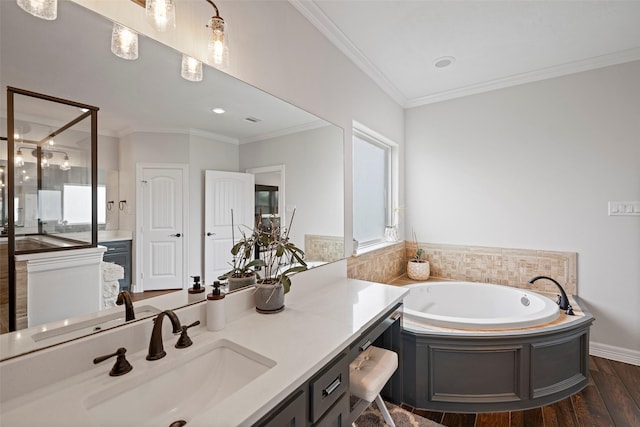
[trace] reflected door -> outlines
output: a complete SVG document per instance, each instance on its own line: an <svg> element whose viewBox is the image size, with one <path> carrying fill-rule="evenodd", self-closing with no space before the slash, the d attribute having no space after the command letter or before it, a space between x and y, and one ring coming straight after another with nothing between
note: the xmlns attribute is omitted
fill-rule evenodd
<svg viewBox="0 0 640 427"><path fill-rule="evenodd" d="M206 284L211 284L220 275L230 270L232 265L232 256L230 252L233 245L233 237L237 241L240 237L240 230L250 233L253 228L254 216L254 176L251 174L215 171L206 171L205 176L205 274L204 279ZM233 210L233 222L235 226L232 232L232 208Z"/></svg>
<svg viewBox="0 0 640 427"><path fill-rule="evenodd" d="M142 213L141 236L139 240L141 261L142 271L138 276L144 291L170 289L181 289L185 284L184 269L185 237L183 208L184 204L183 183L185 172L182 168L143 168L141 185L142 197Z"/></svg>

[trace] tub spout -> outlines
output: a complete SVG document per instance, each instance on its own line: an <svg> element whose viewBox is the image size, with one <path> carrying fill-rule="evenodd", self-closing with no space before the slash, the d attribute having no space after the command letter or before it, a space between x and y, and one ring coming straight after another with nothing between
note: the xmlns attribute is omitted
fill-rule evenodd
<svg viewBox="0 0 640 427"><path fill-rule="evenodd" d="M550 277L546 276L537 276L529 280L530 285L540 279L546 279L554 283L558 288L561 294L558 297L557 303L560 309L565 310L567 315L574 315L574 313L568 299L567 295L562 287L557 281Z"/></svg>

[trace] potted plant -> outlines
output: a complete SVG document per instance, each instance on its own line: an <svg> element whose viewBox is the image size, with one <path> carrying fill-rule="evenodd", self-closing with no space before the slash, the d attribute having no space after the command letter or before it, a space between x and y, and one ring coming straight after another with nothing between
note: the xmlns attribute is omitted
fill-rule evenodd
<svg viewBox="0 0 640 427"><path fill-rule="evenodd" d="M410 258L407 264L407 273L408 277L414 280L428 280L430 276L430 265L428 261L424 257L424 250L419 247L416 236L415 232L413 232L414 241L416 249L415 255Z"/></svg>
<svg viewBox="0 0 640 427"><path fill-rule="evenodd" d="M232 269L219 277L219 280L228 280L228 290L231 291L245 287L255 285L258 274L256 270L264 265L264 261L260 259L251 259L251 255L254 248L255 242L253 234L247 236L246 233L240 230L242 237L232 248L230 251L233 257Z"/></svg>
<svg viewBox="0 0 640 427"><path fill-rule="evenodd" d="M262 262L262 278L257 279L255 294L256 310L261 313L276 313L284 310L284 295L289 292L291 285L290 275L308 269L304 259L304 252L288 239L295 214L294 210L288 228L282 228L275 216L268 219L260 219L253 233L253 240L259 249Z"/></svg>

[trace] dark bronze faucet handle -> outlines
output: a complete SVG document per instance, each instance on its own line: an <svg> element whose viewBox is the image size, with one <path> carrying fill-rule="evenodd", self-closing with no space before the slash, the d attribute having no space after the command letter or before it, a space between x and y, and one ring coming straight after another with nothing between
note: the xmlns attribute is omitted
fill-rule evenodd
<svg viewBox="0 0 640 427"><path fill-rule="evenodd" d="M182 325L182 331L180 337L177 342L175 346L177 348L185 348L191 346L193 343L187 333L187 329L200 324L200 321L198 320L187 326Z"/></svg>
<svg viewBox="0 0 640 427"><path fill-rule="evenodd" d="M98 357L94 359L93 363L96 364L100 363L114 356L118 356L117 357L116 361L109 374L111 376L120 376L125 374L129 372L133 369L132 365L126 360L125 354L127 350L125 348L121 347L114 353L103 356Z"/></svg>

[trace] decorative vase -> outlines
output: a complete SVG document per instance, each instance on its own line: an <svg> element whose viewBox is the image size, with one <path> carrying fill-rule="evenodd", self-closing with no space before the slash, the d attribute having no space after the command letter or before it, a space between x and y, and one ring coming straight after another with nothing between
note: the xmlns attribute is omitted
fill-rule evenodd
<svg viewBox="0 0 640 427"><path fill-rule="evenodd" d="M228 291L231 291L242 288L255 285L256 283L256 274L251 274L253 275L242 277L228 277Z"/></svg>
<svg viewBox="0 0 640 427"><path fill-rule="evenodd" d="M284 310L284 288L282 284L278 282L276 283L262 283L258 280L254 295L257 312L265 314L271 314L280 312Z"/></svg>
<svg viewBox="0 0 640 427"><path fill-rule="evenodd" d="M410 279L417 280L428 280L430 276L430 265L428 261L418 262L413 260L409 260L407 266L407 274Z"/></svg>

